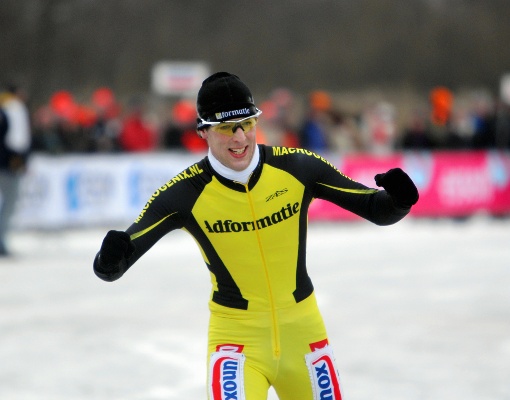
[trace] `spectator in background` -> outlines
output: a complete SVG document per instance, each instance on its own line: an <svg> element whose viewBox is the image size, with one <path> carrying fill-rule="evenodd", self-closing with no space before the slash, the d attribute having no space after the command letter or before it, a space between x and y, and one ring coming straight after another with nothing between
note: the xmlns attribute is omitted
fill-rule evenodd
<svg viewBox="0 0 510 400"><path fill-rule="evenodd" d="M171 110L170 118L163 130L162 134L163 140L163 148L168 149L186 150L195 153L207 151L207 144L196 134L196 109L194 103L185 99L181 99L175 103Z"/></svg>
<svg viewBox="0 0 510 400"><path fill-rule="evenodd" d="M113 92L110 88L104 87L95 90L92 96L92 104L95 116L94 124L90 129L91 152L114 152L119 150L119 132L121 128L121 123L119 119L121 108L117 101Z"/></svg>
<svg viewBox="0 0 510 400"><path fill-rule="evenodd" d="M421 112L417 110L413 112L413 113L408 123L404 128L401 138L399 147L403 150L423 150L427 151L431 149L433 145L428 128L428 118Z"/></svg>
<svg viewBox="0 0 510 400"><path fill-rule="evenodd" d="M260 108L263 112L260 118L260 124L261 128L264 132L267 143L274 146L294 147L295 148L300 147L300 143L294 120L294 95L290 90L283 88L278 88L271 93L268 99L261 104Z"/></svg>
<svg viewBox="0 0 510 400"><path fill-rule="evenodd" d="M506 150L510 149L510 103L509 103L503 99L498 105L496 125L495 128L495 147L500 150Z"/></svg>
<svg viewBox="0 0 510 400"><path fill-rule="evenodd" d="M431 90L429 99L431 107L430 122L429 127L430 137L432 141L432 146L434 150L447 149L459 149L464 147L462 139L459 136L455 131L452 121L454 98L452 91L447 88L439 85Z"/></svg>
<svg viewBox="0 0 510 400"><path fill-rule="evenodd" d="M496 119L496 110L493 100L483 97L475 99L472 111L473 130L472 143L472 148L477 149L482 149L493 148L495 145Z"/></svg>
<svg viewBox="0 0 510 400"><path fill-rule="evenodd" d="M59 154L65 151L62 140L59 133L58 124L58 118L52 110L50 105L43 105L34 112L32 116L32 150L35 152L43 152L51 154Z"/></svg>
<svg viewBox="0 0 510 400"><path fill-rule="evenodd" d="M157 139L155 130L144 120L144 108L140 99L133 99L129 105L129 110L127 115L122 122L122 124L119 135L119 142L121 150L128 152L145 152L155 150L157 146Z"/></svg>
<svg viewBox="0 0 510 400"><path fill-rule="evenodd" d="M471 108L467 104L463 104L456 107L453 113L451 127L451 131L454 135L455 140L453 148L456 149L470 149L473 144L473 136L475 132L474 121Z"/></svg>
<svg viewBox="0 0 510 400"><path fill-rule="evenodd" d="M36 146L51 144L51 148L55 152L89 152L91 149L91 140L89 134L90 128L94 125L95 117L93 111L89 108L76 103L73 96L69 91L62 90L56 92L51 96L48 109L42 111L49 114L40 119L41 115L36 114L35 126L36 130Z"/></svg>
<svg viewBox="0 0 510 400"><path fill-rule="evenodd" d="M396 111L394 105L386 101L378 101L368 106L361 115L361 134L365 145L365 149L374 154L388 154L392 152L395 146L396 128Z"/></svg>
<svg viewBox="0 0 510 400"><path fill-rule="evenodd" d="M107 114L100 110L94 123L88 130L88 134L90 141L90 151L93 152L110 153L119 151L119 137L121 126L121 122L118 118Z"/></svg>
<svg viewBox="0 0 510 400"><path fill-rule="evenodd" d="M346 115L333 106L333 100L328 92L317 90L309 94L308 101L308 105L305 118L299 132L301 146L310 150L320 153L331 151L336 151L344 153L361 150L363 147L361 138L354 117Z"/></svg>
<svg viewBox="0 0 510 400"><path fill-rule="evenodd" d="M0 122L0 192L1 196L0 215L0 256L7 256L9 254L6 244L6 236L10 225L11 218L14 213L18 194L20 181L22 176L26 169L29 153L31 149L31 129L30 118L26 103L26 97L24 91L20 88L16 86L10 85L2 96L0 102L1 107Z"/></svg>
<svg viewBox="0 0 510 400"><path fill-rule="evenodd" d="M332 125L333 121L331 112L332 108L332 100L329 94L324 91L317 90L311 93L308 98L307 114L300 130L300 138L301 146L315 152L323 153L329 149L328 132Z"/></svg>
<svg viewBox="0 0 510 400"><path fill-rule="evenodd" d="M342 113L337 112L333 116L335 122L331 131L331 145L333 150L343 154L364 151L366 147L363 142L363 139L359 127L359 116L342 112Z"/></svg>
<svg viewBox="0 0 510 400"><path fill-rule="evenodd" d="M167 121L165 121L162 131L162 144L165 149L178 150L183 150L184 148L182 141L182 137L187 130L191 130L195 133L196 113L194 105L186 100L178 100L169 110Z"/></svg>

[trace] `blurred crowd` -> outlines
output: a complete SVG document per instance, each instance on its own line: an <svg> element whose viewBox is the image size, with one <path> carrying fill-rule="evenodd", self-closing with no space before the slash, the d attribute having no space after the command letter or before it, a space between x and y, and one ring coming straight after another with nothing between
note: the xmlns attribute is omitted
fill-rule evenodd
<svg viewBox="0 0 510 400"><path fill-rule="evenodd" d="M345 105L345 99L324 90L316 90L300 96L285 88L277 88L256 103L263 112L257 125L258 142L271 145L306 148L320 154L336 152L342 154L356 153L387 154L397 151L478 150L485 149L510 150L510 92L498 99L482 91L461 96L446 87L434 87L425 99L410 101L400 94L397 102L382 100L358 101L355 107ZM195 99L175 98L134 97L122 102L109 87L100 87L92 92L89 99L79 102L73 93L63 90L53 93L44 104L35 108L30 107L29 95L18 85L7 85L0 93L0 257L10 255L5 240L18 196L21 178L25 172L30 155L35 152L53 155L79 154L99 154L179 150L184 152L201 153L206 151L207 143L196 134L196 114Z"/></svg>
<svg viewBox="0 0 510 400"><path fill-rule="evenodd" d="M346 111L338 104L333 93L318 89L300 98L286 88L274 89L265 99L255 99L263 112L257 127L260 142L275 145L307 148L319 153L330 152L351 153L355 152L388 153L397 150L510 149L510 105L488 95L475 95L467 101L460 102L452 91L444 86L431 89L425 106L417 106L402 120L398 106L388 101L376 101L366 104L354 111ZM54 154L71 153L138 152L161 151L175 149L192 152L203 152L207 144L195 133L196 115L194 99L166 99L163 107L154 105L142 97L135 97L123 103L117 99L113 91L107 87L95 90L88 101L79 103L69 91L59 91L53 94L46 104L33 111L31 115L33 130L33 150Z"/></svg>

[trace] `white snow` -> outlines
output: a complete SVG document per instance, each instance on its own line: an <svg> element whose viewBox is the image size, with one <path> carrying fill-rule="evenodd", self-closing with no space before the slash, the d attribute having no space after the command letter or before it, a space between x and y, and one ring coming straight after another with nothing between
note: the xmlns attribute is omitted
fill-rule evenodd
<svg viewBox="0 0 510 400"><path fill-rule="evenodd" d="M309 268L340 370L345 399L370 400L506 400L510 397L510 221L477 216L466 221L407 219L392 227L378 227L365 222L347 223L311 223L309 234L308 259ZM163 239L119 281L106 284L92 273L92 260L107 230L121 226L83 231L14 232L11 239L14 257L0 260L0 398L11 400L107 400L205 399L206 337L208 319L209 277L194 241L185 233L175 231ZM272 390L268 399L277 398Z"/></svg>

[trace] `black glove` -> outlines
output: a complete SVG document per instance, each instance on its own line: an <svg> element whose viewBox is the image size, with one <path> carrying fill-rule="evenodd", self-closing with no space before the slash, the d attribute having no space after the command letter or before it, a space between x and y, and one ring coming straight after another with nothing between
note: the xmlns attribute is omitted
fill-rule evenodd
<svg viewBox="0 0 510 400"><path fill-rule="evenodd" d="M396 205L408 208L415 204L419 198L419 194L415 185L409 176L400 168L394 168L385 173L379 174L374 177L377 186L383 187L392 198Z"/></svg>
<svg viewBox="0 0 510 400"><path fill-rule="evenodd" d="M135 246L126 232L120 231L110 230L106 235L103 241L99 254L99 263L102 270L109 271L116 269L121 262L122 261L127 259L135 252Z"/></svg>

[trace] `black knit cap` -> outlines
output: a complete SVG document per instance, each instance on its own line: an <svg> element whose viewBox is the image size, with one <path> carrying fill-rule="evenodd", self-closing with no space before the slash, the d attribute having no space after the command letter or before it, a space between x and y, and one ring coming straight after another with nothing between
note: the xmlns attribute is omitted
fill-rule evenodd
<svg viewBox="0 0 510 400"><path fill-rule="evenodd" d="M199 117L205 121L210 122L220 122L232 119L238 119L247 117L256 114L258 110L254 103L253 97L248 87L242 82L238 76L225 72L217 72L204 80L197 96L197 109ZM207 125L198 119L198 130Z"/></svg>

